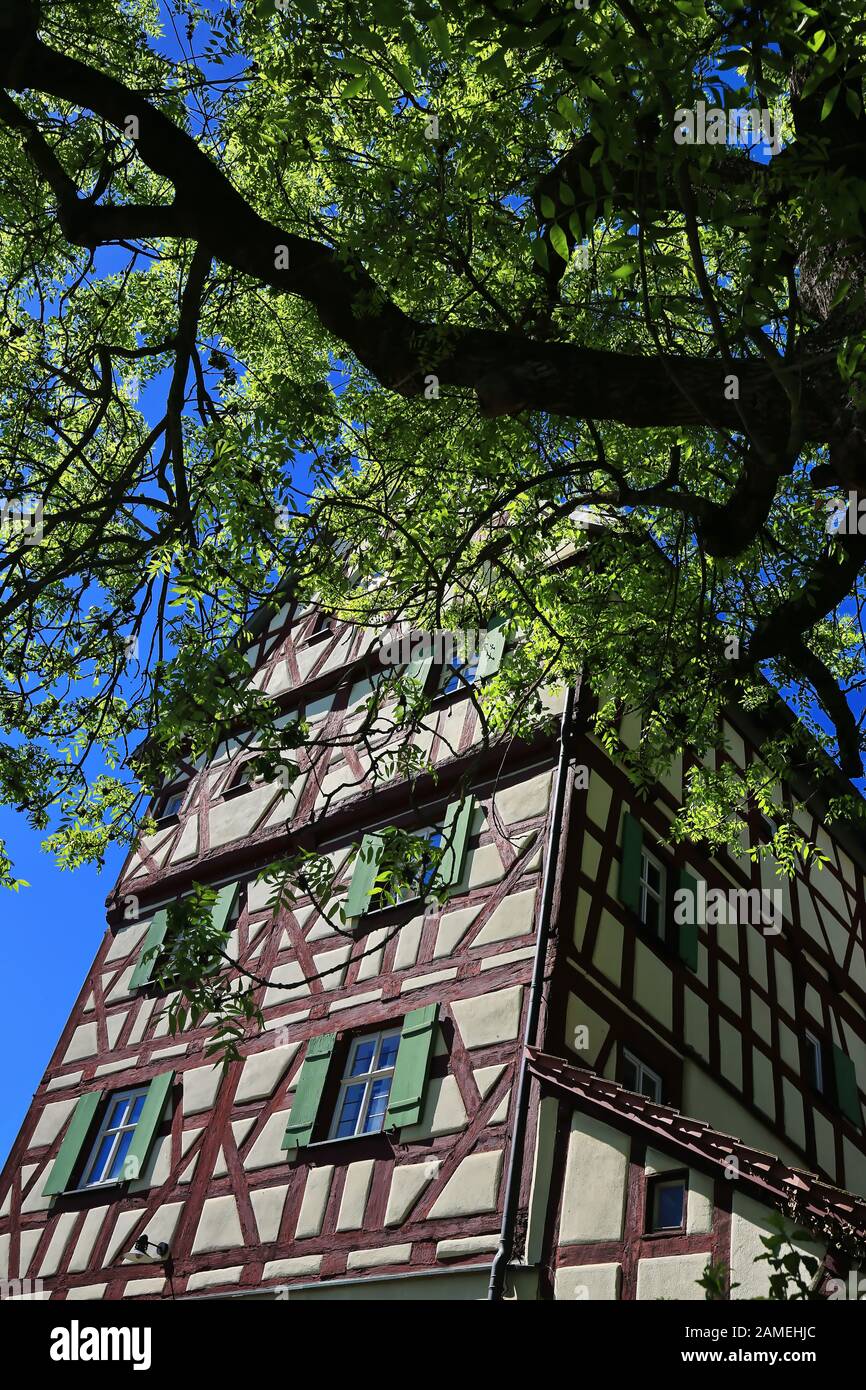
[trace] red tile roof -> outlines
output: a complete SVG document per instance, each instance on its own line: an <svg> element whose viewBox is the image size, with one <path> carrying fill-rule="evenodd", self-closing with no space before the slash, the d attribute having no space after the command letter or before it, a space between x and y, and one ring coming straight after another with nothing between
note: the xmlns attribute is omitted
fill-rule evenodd
<svg viewBox="0 0 866 1390"><path fill-rule="evenodd" d="M757 1197L852 1255L866 1256L866 1199L833 1186L813 1174L790 1166L778 1158L715 1130L702 1121L685 1116L670 1106L662 1105L587 1070L572 1065L558 1057L530 1048L527 1053L529 1070L545 1087L578 1101L578 1108L621 1129L623 1122L637 1127L656 1145L699 1167L711 1165L724 1172L731 1172L730 1157L737 1158L738 1181L754 1188Z"/></svg>

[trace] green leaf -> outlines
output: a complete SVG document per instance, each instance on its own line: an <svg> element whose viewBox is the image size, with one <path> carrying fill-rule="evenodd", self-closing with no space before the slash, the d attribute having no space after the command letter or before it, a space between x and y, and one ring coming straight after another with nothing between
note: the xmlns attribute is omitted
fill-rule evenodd
<svg viewBox="0 0 866 1390"><path fill-rule="evenodd" d="M535 259L545 270L549 270L549 261L546 243L540 238L535 238L532 243L533 254Z"/></svg>
<svg viewBox="0 0 866 1390"><path fill-rule="evenodd" d="M560 224L556 224L551 227L549 234L549 238L552 246L561 259L566 262L569 260L570 252L567 237Z"/></svg>
<svg viewBox="0 0 866 1390"><path fill-rule="evenodd" d="M367 79L369 88L377 103L387 116L393 114L393 104L384 85L378 75L371 71Z"/></svg>
<svg viewBox="0 0 866 1390"><path fill-rule="evenodd" d="M451 46L448 28L445 18L440 14L436 14L429 22L428 27L441 54L447 59L451 57Z"/></svg>
<svg viewBox="0 0 866 1390"><path fill-rule="evenodd" d="M546 195L542 195L540 199L540 207L542 215L546 220L551 220L555 218L556 214L556 207L552 199Z"/></svg>
<svg viewBox="0 0 866 1390"><path fill-rule="evenodd" d="M595 197L595 184L592 177L584 166L580 165L578 168L578 175L582 191L588 197Z"/></svg>
<svg viewBox="0 0 866 1390"><path fill-rule="evenodd" d="M837 83L826 95L823 102L820 115L821 122L826 119L832 111L842 85Z"/></svg>
<svg viewBox="0 0 866 1390"><path fill-rule="evenodd" d="M357 95L362 91L366 89L368 82L368 73L352 78L343 88L340 94L342 99L348 99Z"/></svg>

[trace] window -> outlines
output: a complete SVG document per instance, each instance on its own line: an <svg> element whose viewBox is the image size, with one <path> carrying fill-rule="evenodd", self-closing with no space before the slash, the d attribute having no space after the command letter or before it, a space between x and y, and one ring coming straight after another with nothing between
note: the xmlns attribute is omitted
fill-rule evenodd
<svg viewBox="0 0 866 1390"><path fill-rule="evenodd" d="M122 1181L127 1175L124 1170L124 1163L148 1094L148 1086L118 1093L110 1097L106 1112L79 1183L79 1188L89 1188L102 1184Z"/></svg>
<svg viewBox="0 0 866 1390"><path fill-rule="evenodd" d="M806 1029L804 1039L807 1054L808 1076L809 1081L816 1092L824 1094L825 1088L822 1042L813 1034Z"/></svg>
<svg viewBox="0 0 866 1390"><path fill-rule="evenodd" d="M687 1184L685 1176L670 1177L650 1178L647 1188L647 1213L646 1230L651 1233L682 1231L685 1225Z"/></svg>
<svg viewBox="0 0 866 1390"><path fill-rule="evenodd" d="M332 630L331 621L327 614L319 612L308 632L306 640L310 643L314 643L322 640L332 635Z"/></svg>
<svg viewBox="0 0 866 1390"><path fill-rule="evenodd" d="M330 1137L336 1139L381 1132L383 1126L392 1084L401 1034L398 1030L360 1036L352 1042L345 1072L342 1080Z"/></svg>
<svg viewBox="0 0 866 1390"><path fill-rule="evenodd" d="M662 1102L663 1083L660 1075L654 1072L635 1056L623 1048L622 1057L622 1084L629 1090L647 1097L658 1103Z"/></svg>
<svg viewBox="0 0 866 1390"><path fill-rule="evenodd" d="M425 854L422 858L422 866L418 881L419 893L427 891L431 886L437 869L430 860L430 857ZM421 836L431 848L438 849L442 847L445 838L443 828L436 826L421 832Z"/></svg>
<svg viewBox="0 0 866 1390"><path fill-rule="evenodd" d="M443 667L440 679L439 694L444 695L450 694L476 682L479 662L479 655L476 651L463 657L456 654Z"/></svg>
<svg viewBox="0 0 866 1390"><path fill-rule="evenodd" d="M185 799L187 786L183 785L167 792L159 803L155 818L159 822L171 819L179 815Z"/></svg>
<svg viewBox="0 0 866 1390"><path fill-rule="evenodd" d="M757 819L756 839L756 843L766 845L770 844L778 832L778 828L775 822L766 817L759 815Z"/></svg>
<svg viewBox="0 0 866 1390"><path fill-rule="evenodd" d="M664 936L664 871L662 865L645 847L641 849L641 859L639 913L641 922L656 936L660 937Z"/></svg>
<svg viewBox="0 0 866 1390"><path fill-rule="evenodd" d="M240 764L231 776L225 790L227 792L236 792L249 790L253 782L253 768L252 761L248 759Z"/></svg>
<svg viewBox="0 0 866 1390"><path fill-rule="evenodd" d="M389 900L383 887L375 888L371 895L365 915L399 904L415 900L430 888L437 869L429 856L423 851L417 878L405 882L395 896L392 892L393 902ZM441 848L445 838L443 827L433 826L418 832L416 838L423 841L432 848Z"/></svg>

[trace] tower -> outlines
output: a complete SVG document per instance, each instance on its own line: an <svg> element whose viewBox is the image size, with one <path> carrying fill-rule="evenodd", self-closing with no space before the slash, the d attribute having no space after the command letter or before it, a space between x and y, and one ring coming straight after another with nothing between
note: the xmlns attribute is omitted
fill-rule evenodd
<svg viewBox="0 0 866 1390"><path fill-rule="evenodd" d="M823 1230L821 1278L845 1281L866 1223L866 1154L861 1117L866 1075L866 964L863 952L863 848L852 834L808 825L830 860L823 871L777 881L766 867L667 843L686 765L642 797L591 734L589 685L550 699L551 730L531 741L485 739L476 696L508 653L505 630L492 622L475 652L412 656L412 679L431 696L419 741L436 775L384 758L400 731L368 725L369 697L383 676L381 646L372 635L292 602L259 623L250 657L257 685L278 704L281 723L304 718L315 737L291 781L260 779L245 731L235 729L206 762L181 764L154 806L157 828L128 858L108 905L108 929L0 1180L0 1250L10 1279L48 1298L485 1298L703 1298L698 1280L709 1261L729 1266L745 1297L767 1277L752 1261L776 1211ZM234 973L254 987L264 1024L245 1027L237 1059L223 1069L210 1057L211 1022L187 1018L173 1035L160 962L171 948L171 906L197 883L217 889L212 913ZM408 830L442 854L435 870L448 892L440 907L419 888L384 900L376 883L383 828ZM325 903L312 892L276 906L259 872L299 848L329 856L337 888ZM760 732L731 711L723 755L742 767L756 754ZM745 809L743 837L766 835L766 826Z"/></svg>

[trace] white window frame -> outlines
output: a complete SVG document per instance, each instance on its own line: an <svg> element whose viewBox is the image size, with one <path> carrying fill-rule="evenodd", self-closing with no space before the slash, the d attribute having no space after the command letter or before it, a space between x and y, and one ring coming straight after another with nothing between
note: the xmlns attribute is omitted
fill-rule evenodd
<svg viewBox="0 0 866 1390"><path fill-rule="evenodd" d="M188 784L175 789L170 789L163 793L155 817L157 823L178 816L182 810L185 802L188 789ZM179 803L176 810L169 809L172 802L179 797Z"/></svg>
<svg viewBox="0 0 866 1390"><path fill-rule="evenodd" d="M104 1116L82 1172L78 1186L80 1190L88 1190L97 1187L114 1185L125 1179L121 1178L101 1177L92 1181L92 1171L105 1137L109 1134L114 1134L114 1141L102 1169L102 1173L110 1173L113 1165L122 1136L131 1130L134 1134L140 1119L111 1128L108 1123L115 1111L117 1103L121 1101L127 1102L124 1118L131 1113L138 1098L148 1096L149 1084L113 1093L108 1097Z"/></svg>
<svg viewBox="0 0 866 1390"><path fill-rule="evenodd" d="M396 1052L394 1065L382 1068L377 1066L385 1040L396 1037L398 1041L398 1052L401 1027L384 1029L377 1033L364 1033L353 1039L342 1078L329 1133L329 1139L361 1137L370 1134L381 1133L384 1126L384 1115L388 1111L383 1112L382 1125L378 1130L365 1131L364 1126L368 1113L375 1081L386 1077L393 1081L396 1064ZM352 1135L337 1135L347 1089L362 1084L366 1087L356 1121L355 1129ZM374 1038L376 1043L371 1071L355 1075L350 1074L359 1046L369 1043Z"/></svg>
<svg viewBox="0 0 866 1390"><path fill-rule="evenodd" d="M810 1080L819 1094L825 1095L825 1083L823 1059L823 1046L820 1039L807 1028L804 1032L805 1041L812 1051L814 1062L813 1075Z"/></svg>
<svg viewBox="0 0 866 1390"><path fill-rule="evenodd" d="M649 1214L650 1224L650 1234L657 1234L674 1233L682 1231L686 1225L688 1194L688 1187L686 1177L682 1175L668 1179L663 1176L656 1177L653 1183L652 1198L652 1208ZM677 1187L682 1190L683 1197L680 1223L675 1226L665 1226L661 1224L658 1215L660 1203L660 1195L663 1189Z"/></svg>
<svg viewBox="0 0 866 1390"><path fill-rule="evenodd" d="M656 934L660 939L664 937L665 905L665 869L661 861L645 846L641 846L639 917L641 923ZM649 897L658 904L658 929L650 928L647 918L647 901ZM646 874L646 865L652 865L658 870L660 887L657 892L649 883Z"/></svg>
<svg viewBox="0 0 866 1390"><path fill-rule="evenodd" d="M640 1094L658 1104L663 1103L663 1080L661 1076L649 1067L633 1053L624 1047L622 1053L623 1064L628 1062L635 1067L637 1074L637 1087L635 1093ZM654 1097L647 1097L640 1083L646 1078L652 1081L657 1092Z"/></svg>

